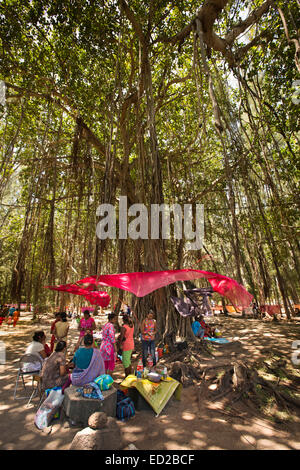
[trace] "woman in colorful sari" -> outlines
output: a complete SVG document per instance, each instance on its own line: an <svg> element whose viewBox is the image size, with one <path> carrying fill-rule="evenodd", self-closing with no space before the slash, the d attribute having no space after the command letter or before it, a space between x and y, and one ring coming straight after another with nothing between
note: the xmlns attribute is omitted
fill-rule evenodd
<svg viewBox="0 0 300 470"><path fill-rule="evenodd" d="M16 327L18 321L20 317L20 312L18 308L16 308L13 314L13 327Z"/></svg>
<svg viewBox="0 0 300 470"><path fill-rule="evenodd" d="M96 378L101 375L105 374L105 367L103 359L101 354L99 350L93 347L93 335L87 333L83 338L84 346L77 349L73 358L72 361L75 367L71 375L71 380L73 385L78 386L83 386L91 382Z"/></svg>
<svg viewBox="0 0 300 470"><path fill-rule="evenodd" d="M105 369L107 374L111 375L115 367L116 344L114 324L115 324L117 320L117 316L112 313L108 315L108 323L106 323L102 330L102 341L100 349L105 365Z"/></svg>

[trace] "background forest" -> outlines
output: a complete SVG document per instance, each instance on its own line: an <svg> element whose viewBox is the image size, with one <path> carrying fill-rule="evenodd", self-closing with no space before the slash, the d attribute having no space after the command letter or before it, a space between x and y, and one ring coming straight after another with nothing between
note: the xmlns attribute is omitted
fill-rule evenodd
<svg viewBox="0 0 300 470"><path fill-rule="evenodd" d="M44 289L45 285L64 284L95 274L189 268L207 270L230 276L246 287L260 303L282 303L290 316L293 302L298 303L300 274L299 251L299 117L300 89L299 0L284 1L212 0L82 1L1 1L0 12L2 103L0 107L0 302L18 301L53 307L69 298ZM184 240L100 240L96 237L97 207L103 202L118 205L119 195L127 195L129 203L204 204L205 234L203 250L187 252ZM140 318L146 313L145 307L150 304L156 309L160 328L166 331L185 325L168 302L168 295L175 287L170 286L139 300L135 308ZM126 293L109 289L115 300Z"/></svg>

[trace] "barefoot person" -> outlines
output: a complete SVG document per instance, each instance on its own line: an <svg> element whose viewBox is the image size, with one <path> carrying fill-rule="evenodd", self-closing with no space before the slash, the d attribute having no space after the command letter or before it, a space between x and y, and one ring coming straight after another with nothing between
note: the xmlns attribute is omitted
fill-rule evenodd
<svg viewBox="0 0 300 470"><path fill-rule="evenodd" d="M121 328L121 332L119 340L119 346L122 351L122 361L125 371L125 378L132 373L131 362L131 356L134 349L134 341L133 337L134 331L134 325L132 321L127 314L123 314L123 325Z"/></svg>

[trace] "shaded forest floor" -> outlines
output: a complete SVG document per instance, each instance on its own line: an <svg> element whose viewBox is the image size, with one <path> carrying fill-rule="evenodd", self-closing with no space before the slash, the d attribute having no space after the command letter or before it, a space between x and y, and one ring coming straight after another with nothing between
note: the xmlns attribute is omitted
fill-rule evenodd
<svg viewBox="0 0 300 470"><path fill-rule="evenodd" d="M135 417L126 422L118 422L123 434L126 445L133 443L138 449L163 450L229 449L233 450L252 449L300 449L300 408L291 404L282 403L279 394L276 400L268 394L264 388L256 384L255 400L251 399L251 389L242 389L242 399L234 400L234 391L226 389L228 372L235 370L236 364L245 365L244 371L250 371L256 367L265 379L293 394L294 400L299 399L300 370L291 364L292 342L299 339L300 322L289 322L271 323L258 320L219 316L210 320L222 330L222 335L232 341L229 345L209 346L208 351L201 350L197 344L191 350L164 356L160 364L166 362L170 371L170 363L184 364L185 370L190 368L199 372L199 377L185 382L180 401L171 400L157 419L152 411L137 411ZM0 365L0 385L1 389L0 404L0 449L67 449L79 428L71 427L63 415L44 433L34 426L34 419L38 398L33 399L33 405L26 407L27 400L12 400L16 377L18 359L24 352L35 329L44 329L49 343L51 317L43 319L39 325L32 325L29 314L21 314L20 321L15 330L7 325L0 327L0 338L6 345L6 365ZM121 364L117 364L114 374L115 386L122 382L123 368ZM78 335L75 325L70 327L71 351L77 339Z"/></svg>

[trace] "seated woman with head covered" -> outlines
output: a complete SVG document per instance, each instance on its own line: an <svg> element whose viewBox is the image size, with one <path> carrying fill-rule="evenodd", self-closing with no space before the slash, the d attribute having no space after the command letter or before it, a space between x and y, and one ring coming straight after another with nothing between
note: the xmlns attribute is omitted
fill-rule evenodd
<svg viewBox="0 0 300 470"><path fill-rule="evenodd" d="M78 386L83 386L91 382L96 378L101 375L105 374L105 367L103 359L99 349L93 348L93 335L88 334L84 336L84 347L80 347L76 352L72 360L74 364L74 369L71 375L71 380L73 385Z"/></svg>

